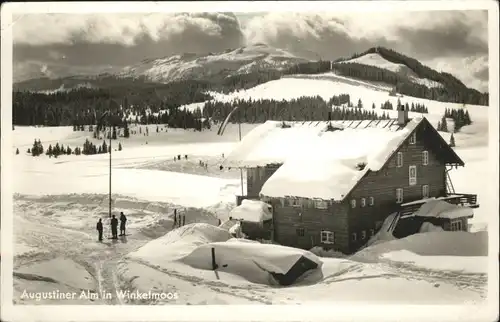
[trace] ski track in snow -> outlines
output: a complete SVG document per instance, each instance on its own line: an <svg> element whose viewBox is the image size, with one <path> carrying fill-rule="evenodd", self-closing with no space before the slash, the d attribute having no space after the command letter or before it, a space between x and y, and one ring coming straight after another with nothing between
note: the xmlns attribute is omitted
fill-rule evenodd
<svg viewBox="0 0 500 322"><path fill-rule="evenodd" d="M103 243L97 242L97 231L82 231L56 226L51 222L43 223L44 217L27 216L24 209L36 203L28 203L24 197L23 204L15 206L15 230L14 235L16 240L33 247L39 248L42 252L23 254L14 257L14 271L26 266L60 257L69 259L84 267L94 279L95 288L93 291L99 294L110 292L115 295L120 286L115 271L118 260L125 255L151 240L139 232L133 232L134 238L128 237L126 242L114 241L109 240L105 230ZM123 300L114 295L111 299L98 300L104 304L123 304ZM26 280L32 278L26 274L14 274L17 278ZM65 284L56 279L56 283Z"/></svg>
<svg viewBox="0 0 500 322"><path fill-rule="evenodd" d="M30 202L28 197L21 197L15 205L15 238L25 244L39 248L43 251L15 256L14 265L14 275L18 280L47 282L52 283L56 282L71 288L55 278L16 272L16 270L24 266L60 257L70 259L83 266L94 279L95 290L91 290L98 294L109 292L115 295L117 290L134 292L135 288L130 281L121 278L117 273L117 266L125 261L134 262L160 272L173 281L178 280L189 283L196 287L203 287L216 294L222 294L261 304L276 304L273 294L279 295L279 288L260 285L235 286L219 281L205 280L199 277L181 273L173 269L166 269L135 258L129 258L125 256L152 239L138 231L134 231L125 243L109 240L99 243L95 231L71 229L54 225L52 222L42 222L48 217L40 216L30 216L26 209L34 207L43 212L36 198ZM437 287L442 283L450 284L459 288L477 292L482 298L486 297L487 275L483 274L466 273L451 271L435 270L416 266L410 263L397 262L386 259L357 258L353 258L340 262L349 266L325 277L317 284L339 283L352 280L361 280L373 278L403 278L409 280L420 280L428 282ZM138 300L126 300L114 295L111 299L99 299L94 304L165 304ZM75 204L68 198L67 202L58 206L65 210ZM361 274L366 270L371 268L376 268L368 275ZM63 201L61 196L57 201Z"/></svg>

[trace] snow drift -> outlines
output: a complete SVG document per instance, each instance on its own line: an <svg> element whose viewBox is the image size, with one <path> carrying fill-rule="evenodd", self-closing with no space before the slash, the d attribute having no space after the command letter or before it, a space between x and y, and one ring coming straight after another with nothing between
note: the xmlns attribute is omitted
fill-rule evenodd
<svg viewBox="0 0 500 322"><path fill-rule="evenodd" d="M451 232L449 231L442 231L440 232L431 232L414 234L405 238L379 243L365 248L356 253L353 258L359 257L368 258L377 258L381 255L393 251L406 250L422 256L488 256L488 236L486 231L473 233L458 231Z"/></svg>
<svg viewBox="0 0 500 322"><path fill-rule="evenodd" d="M132 258L136 258L157 264L161 264L179 259L188 254L199 246L207 243L225 241L232 238L228 231L209 224L199 223L192 223L171 231L165 235L148 243L136 251L129 254L128 257Z"/></svg>
<svg viewBox="0 0 500 322"><path fill-rule="evenodd" d="M293 283L309 270L321 269L322 261L315 255L308 251L278 245L241 241L233 239L227 242L220 242L212 243L200 246L191 253L182 259L183 262L195 268L207 270L212 270L212 249L214 249L215 261L219 270L225 272L241 276L253 283L266 284L274 284L289 285Z"/></svg>

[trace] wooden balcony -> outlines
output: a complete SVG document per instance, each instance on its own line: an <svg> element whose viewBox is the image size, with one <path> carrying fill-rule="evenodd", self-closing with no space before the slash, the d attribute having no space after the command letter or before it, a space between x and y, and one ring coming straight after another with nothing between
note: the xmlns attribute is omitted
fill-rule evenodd
<svg viewBox="0 0 500 322"><path fill-rule="evenodd" d="M456 194L447 198L446 201L452 204L464 206L472 208L477 208L480 206L477 202L477 195L475 194L466 194L456 193Z"/></svg>
<svg viewBox="0 0 500 322"><path fill-rule="evenodd" d="M436 198L440 200L447 202L451 204L458 205L471 208L478 208L480 204L477 204L477 194L453 194L445 197ZM399 211L402 216L410 215L418 210L424 203L434 199L422 199L424 200L419 200L407 203L401 205Z"/></svg>

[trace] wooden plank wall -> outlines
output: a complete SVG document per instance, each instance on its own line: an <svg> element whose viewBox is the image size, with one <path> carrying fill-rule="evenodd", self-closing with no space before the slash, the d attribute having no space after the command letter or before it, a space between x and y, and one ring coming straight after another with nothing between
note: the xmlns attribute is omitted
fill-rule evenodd
<svg viewBox="0 0 500 322"><path fill-rule="evenodd" d="M396 188L403 188L403 203L422 199L422 185L429 184L429 197L440 197L445 195L445 166L423 141L421 131L417 131L417 139L416 144L409 144L408 139L396 152L403 152L403 167L397 167L397 153L393 154L384 168L377 172L369 172L366 176L350 194L345 201L349 206L349 231L351 235L351 249L356 249L365 244L369 237L369 231L376 228L376 223L382 221L400 206L396 202ZM412 186L409 185L409 165L416 165L417 171L417 184ZM423 165L423 150L429 151L429 160L428 165ZM367 231L367 239L363 241L360 237L363 230ZM369 196L375 197L374 206L369 206ZM356 199L356 205L354 209L350 207L350 199ZM361 198L366 198L366 206L361 208ZM352 233L357 233L357 241L352 240Z"/></svg>
<svg viewBox="0 0 500 322"><path fill-rule="evenodd" d="M305 203L301 206L291 206L285 201L284 205L279 199L272 198L269 202L273 207L274 238L279 244L305 249L309 249L315 246L322 246L326 249L333 249L341 251L347 251L348 241L348 235L347 208L344 204L338 203L330 203L327 209L318 209L313 207L312 202ZM322 244L320 234L322 229L334 232L334 244ZM304 228L304 236L300 236L296 233L298 228Z"/></svg>

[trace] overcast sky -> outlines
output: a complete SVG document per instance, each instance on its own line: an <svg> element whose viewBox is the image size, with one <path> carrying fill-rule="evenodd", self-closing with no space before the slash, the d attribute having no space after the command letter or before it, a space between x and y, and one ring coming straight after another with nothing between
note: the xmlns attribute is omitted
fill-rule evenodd
<svg viewBox="0 0 500 322"><path fill-rule="evenodd" d="M13 30L14 42L14 77L16 81L36 76L60 74L70 66L73 72L84 73L99 70L112 70L136 63L146 58L162 57L185 52L207 53L220 51L258 42L288 50L292 53L310 58L334 59L362 51L374 46L385 46L416 58L435 69L452 73L469 86L486 92L488 77L488 11L427 11L425 12L363 13L342 14L336 13L292 13L288 12L250 13L197 13L175 14L158 13L148 14L29 14L14 18Z"/></svg>

